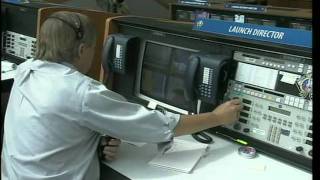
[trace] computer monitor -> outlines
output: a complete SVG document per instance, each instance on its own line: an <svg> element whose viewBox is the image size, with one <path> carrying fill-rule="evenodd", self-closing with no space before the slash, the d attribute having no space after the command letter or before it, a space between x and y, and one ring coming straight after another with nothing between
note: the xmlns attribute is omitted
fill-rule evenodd
<svg viewBox="0 0 320 180"><path fill-rule="evenodd" d="M172 45L150 41L146 41L143 45L141 56L139 61L136 90L136 93L138 97L163 107L170 110L184 114L187 114L195 111L196 101L190 94L192 90L188 89L188 84L191 79L187 79L188 75L187 75L190 63L189 58L193 53L197 52L197 50L184 48Z"/></svg>

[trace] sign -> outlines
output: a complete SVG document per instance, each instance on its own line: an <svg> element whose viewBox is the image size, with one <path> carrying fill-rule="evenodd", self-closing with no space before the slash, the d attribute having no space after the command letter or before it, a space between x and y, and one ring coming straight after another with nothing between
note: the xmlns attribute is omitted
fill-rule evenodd
<svg viewBox="0 0 320 180"><path fill-rule="evenodd" d="M267 11L267 7L266 6L256 5L241 4L235 3L226 3L225 6L225 8L233 9L238 10L252 11L261 12L265 12Z"/></svg>
<svg viewBox="0 0 320 180"><path fill-rule="evenodd" d="M312 31L303 30L278 27L258 25L254 24L250 24L233 22L220 20L216 20L204 18L197 18L194 23L193 30L225 35L230 36L235 36L241 38L251 39L276 43L297 46L309 48L312 48Z"/></svg>
<svg viewBox="0 0 320 180"><path fill-rule="evenodd" d="M200 5L207 6L209 4L208 0L181 0L179 1L181 4L196 5Z"/></svg>

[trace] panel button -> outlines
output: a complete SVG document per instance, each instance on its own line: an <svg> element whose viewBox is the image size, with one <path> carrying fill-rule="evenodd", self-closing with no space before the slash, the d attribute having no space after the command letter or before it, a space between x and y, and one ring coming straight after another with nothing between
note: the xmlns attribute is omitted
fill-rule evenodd
<svg viewBox="0 0 320 180"><path fill-rule="evenodd" d="M307 136L308 137L312 138L312 133L308 133Z"/></svg>
<svg viewBox="0 0 320 180"><path fill-rule="evenodd" d="M243 110L250 111L250 107L246 106L243 106Z"/></svg>
<svg viewBox="0 0 320 180"><path fill-rule="evenodd" d="M249 104L253 103L249 100L243 98L242 101L243 103L251 105Z"/></svg>
<svg viewBox="0 0 320 180"><path fill-rule="evenodd" d="M243 132L248 133L250 132L250 129L249 128L245 128L244 127Z"/></svg>
<svg viewBox="0 0 320 180"><path fill-rule="evenodd" d="M239 122L244 123L246 124L247 122L247 120L242 118L239 118Z"/></svg>
<svg viewBox="0 0 320 180"><path fill-rule="evenodd" d="M312 141L308 140L306 140L306 144L311 145L312 145Z"/></svg>
<svg viewBox="0 0 320 180"><path fill-rule="evenodd" d="M296 151L300 152L303 151L303 147L302 146L298 146L297 148L296 146Z"/></svg>
<svg viewBox="0 0 320 180"><path fill-rule="evenodd" d="M249 114L244 112L240 112L240 116L247 117L249 117Z"/></svg>

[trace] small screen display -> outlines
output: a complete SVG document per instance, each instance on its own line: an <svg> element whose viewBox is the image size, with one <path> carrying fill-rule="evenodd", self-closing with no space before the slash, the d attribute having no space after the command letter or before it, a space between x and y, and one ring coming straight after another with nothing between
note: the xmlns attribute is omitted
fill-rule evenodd
<svg viewBox="0 0 320 180"><path fill-rule="evenodd" d="M239 61L235 79L238 81L266 88L271 89L273 90L275 87L278 74L278 70L262 67L244 63L240 62Z"/></svg>
<svg viewBox="0 0 320 180"><path fill-rule="evenodd" d="M268 110L269 109L271 111L282 114L288 116L290 116L291 113L289 111L281 109L275 107L269 106Z"/></svg>
<svg viewBox="0 0 320 180"><path fill-rule="evenodd" d="M151 42L146 42L142 65L141 79L140 88L140 93L149 97L165 103L188 111L192 111L193 105L195 101L189 97L187 88L187 81L190 81L190 79L186 79L186 74L188 70L189 57L193 51L175 47L167 45L159 44Z"/></svg>

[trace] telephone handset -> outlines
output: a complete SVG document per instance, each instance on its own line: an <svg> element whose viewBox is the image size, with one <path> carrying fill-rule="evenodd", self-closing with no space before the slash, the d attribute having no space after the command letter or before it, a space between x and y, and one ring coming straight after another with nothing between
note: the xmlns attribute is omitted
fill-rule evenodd
<svg viewBox="0 0 320 180"><path fill-rule="evenodd" d="M203 102L211 104L215 106L218 104L219 97L220 95L221 87L220 87L222 79L225 79L227 74L222 70L227 66L225 66L230 58L227 56L222 55L208 54L198 53L190 56L190 65L194 67L188 67L190 77L187 77L189 80L186 86L187 86L188 91L195 91L197 98ZM194 92L190 92L189 94L193 94ZM193 97L193 95L188 96ZM198 69L195 71L194 69Z"/></svg>
<svg viewBox="0 0 320 180"><path fill-rule="evenodd" d="M202 100L204 102L212 104L216 106L220 97L220 92L222 89L222 82L224 78L225 80L227 75L226 71L223 71L226 66L227 63L230 58L230 57L222 55L208 54L204 55L200 55L200 61L201 61L198 74L198 99Z"/></svg>
<svg viewBox="0 0 320 180"><path fill-rule="evenodd" d="M132 52L135 47L133 46L137 46L136 41L137 38L135 36L120 34L111 34L113 35L109 35L104 44L102 55L102 64L104 69L107 70L111 71L116 73L123 74L127 73L128 69L128 62L131 57L132 59L131 53L135 53L136 52Z"/></svg>

